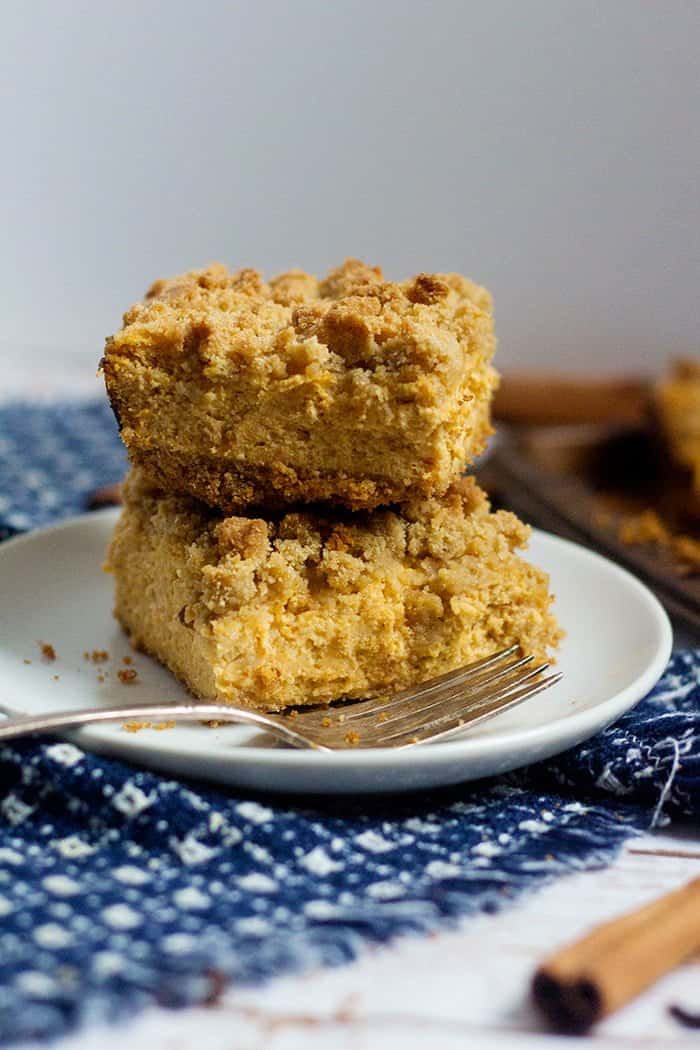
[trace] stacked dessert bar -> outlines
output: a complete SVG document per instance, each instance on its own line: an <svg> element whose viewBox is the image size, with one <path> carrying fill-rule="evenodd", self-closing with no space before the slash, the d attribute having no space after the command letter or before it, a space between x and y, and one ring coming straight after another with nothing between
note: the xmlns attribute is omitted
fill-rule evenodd
<svg viewBox="0 0 700 1050"><path fill-rule="evenodd" d="M490 404L497 378L491 362L495 342L489 293L459 275L422 275L402 283L387 282L379 270L350 260L322 280L295 270L265 283L258 272L215 266L156 284L125 316L122 329L107 341L103 367L107 388L132 465L108 560L116 582L116 615L136 645L163 661L198 697L271 709L379 694L409 686L516 642L539 659L559 640L546 574L522 560L516 552L527 544L528 529L507 511L491 512L487 497L463 470L483 449L490 431Z"/></svg>

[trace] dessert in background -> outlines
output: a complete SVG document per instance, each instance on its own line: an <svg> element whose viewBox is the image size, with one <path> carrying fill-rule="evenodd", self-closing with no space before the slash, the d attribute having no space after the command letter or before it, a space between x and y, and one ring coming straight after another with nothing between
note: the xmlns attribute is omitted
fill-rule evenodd
<svg viewBox="0 0 700 1050"><path fill-rule="evenodd" d="M669 373L656 383L653 392L653 403L656 417L668 454L677 468L683 472L689 483L691 497L689 507L696 513L700 512L700 359L683 359L675 362Z"/></svg>
<svg viewBox="0 0 700 1050"><path fill-rule="evenodd" d="M498 444L478 474L496 500L523 515L534 524L607 553L649 584L675 618L695 630L700 624L700 357L669 363L660 375L568 375L564 373L536 372L504 375L493 406L496 421L509 424L500 428Z"/></svg>

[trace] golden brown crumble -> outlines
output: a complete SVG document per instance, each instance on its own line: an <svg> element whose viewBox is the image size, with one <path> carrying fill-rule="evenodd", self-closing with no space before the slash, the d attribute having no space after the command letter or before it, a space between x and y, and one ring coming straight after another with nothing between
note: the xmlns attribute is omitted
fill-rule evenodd
<svg viewBox="0 0 700 1050"><path fill-rule="evenodd" d="M52 644L40 641L38 643L43 660L47 662L54 662L57 658L56 650Z"/></svg>
<svg viewBox="0 0 700 1050"><path fill-rule="evenodd" d="M267 526L263 520L239 518L226 518L216 527L220 550L224 554L229 551L236 551L242 558L249 558L257 556L266 549L268 538Z"/></svg>
<svg viewBox="0 0 700 1050"><path fill-rule="evenodd" d="M402 354L414 352L420 360L440 361L440 350L417 336L431 328L443 329L458 337L470 338L473 311L491 312L489 292L458 274L435 275L423 274L405 282L387 282L378 268L370 268L356 260L349 260L322 281L300 271L283 274L266 284L258 271L242 270L232 273L220 264L154 283L143 303L136 304L125 313L123 329L107 341L107 355L137 356L152 351L156 360L167 351L176 356L193 349L200 364L215 374L215 366L228 370L236 359L244 359L256 368L275 375L294 335L322 325L339 335L340 345L347 342L343 334L348 327L363 343L370 334L375 336L376 365L401 366L402 362L380 349L392 346L392 340L401 339ZM304 289L303 294L291 296L289 289ZM158 336L158 345L150 340L142 341L145 336Z"/></svg>
<svg viewBox="0 0 700 1050"><path fill-rule="evenodd" d="M673 531L664 522L655 510L648 508L639 513L622 515L618 525L618 534L621 541L627 545L651 545L671 551L679 560L681 572L689 574L700 572L700 541L691 536Z"/></svg>
<svg viewBox="0 0 700 1050"><path fill-rule="evenodd" d="M122 724L122 729L127 732L131 733L135 733L145 729L151 729L159 731L168 730L176 727L176 721L165 721L156 723L145 721L130 721Z"/></svg>
<svg viewBox="0 0 700 1050"><path fill-rule="evenodd" d="M490 363L495 344L490 295L483 289L457 274L422 274L403 282L386 281L381 271L350 259L322 281L297 269L267 282L250 268L233 273L219 265L154 283L145 301L126 311L123 328L107 341L103 366L108 392L132 461L166 490L191 495L230 513L251 505L267 506L327 500L360 510L403 500L410 494L442 493L484 445L490 432L489 407L497 376Z"/></svg>
<svg viewBox="0 0 700 1050"><path fill-rule="evenodd" d="M670 538L670 533L655 510L649 508L639 513L623 517L619 527L619 536L621 541L628 545L650 543L658 543L667 544Z"/></svg>
<svg viewBox="0 0 700 1050"><path fill-rule="evenodd" d="M130 685L128 684L133 684L137 681L138 675L137 671L132 668L122 668L117 671L117 676L121 684Z"/></svg>
<svg viewBox="0 0 700 1050"><path fill-rule="evenodd" d="M110 656L108 651L95 649L95 650L84 652L83 657L85 661L95 664L101 664L109 661Z"/></svg>

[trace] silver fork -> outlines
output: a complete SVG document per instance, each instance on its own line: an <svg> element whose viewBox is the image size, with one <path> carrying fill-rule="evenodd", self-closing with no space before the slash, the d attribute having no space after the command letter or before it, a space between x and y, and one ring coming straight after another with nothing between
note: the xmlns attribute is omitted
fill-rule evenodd
<svg viewBox="0 0 700 1050"><path fill-rule="evenodd" d="M38 715L25 715L0 704L0 712L8 716L0 725L0 742L38 733L47 733L91 724L138 721L225 722L249 725L266 731L285 743L298 748L332 751L356 747L373 748L405 748L447 738L483 722L545 690L560 680L560 672L545 676L549 663L533 664L533 657L522 655L517 644L481 660L385 698L340 702L330 706L296 709L277 714L228 705L205 703L140 704L113 708L78 709Z"/></svg>

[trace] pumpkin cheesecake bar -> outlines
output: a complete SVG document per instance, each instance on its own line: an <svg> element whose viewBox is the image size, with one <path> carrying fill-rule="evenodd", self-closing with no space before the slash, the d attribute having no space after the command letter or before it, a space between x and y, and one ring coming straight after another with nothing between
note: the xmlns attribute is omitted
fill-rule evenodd
<svg viewBox="0 0 700 1050"><path fill-rule="evenodd" d="M133 465L164 490L189 495L231 514L253 505L269 508L291 503L326 501L358 510L399 502L412 496L442 494L482 449L490 432L490 404L497 377L490 363L495 344L489 292L456 274L422 275L401 283L386 282L380 270L350 259L322 280L296 269L266 283L254 269L232 273L220 265L155 283L143 301L126 312L122 329L108 339L102 363L107 390Z"/></svg>
<svg viewBox="0 0 700 1050"><path fill-rule="evenodd" d="M116 582L116 615L136 646L159 658L197 697L270 709L376 695L412 685L516 643L540 659L561 637L552 613L547 574L520 559L517 550L527 544L529 529L508 511L491 512L486 496L471 478L459 479L444 496L409 500L399 508L340 514L302 508L279 516L224 516L189 498L164 494L139 471L132 472L124 486L124 509L112 541L108 563Z"/></svg>

